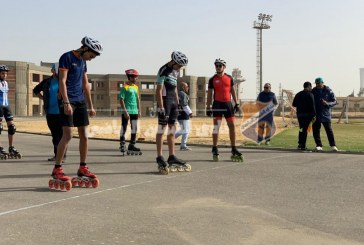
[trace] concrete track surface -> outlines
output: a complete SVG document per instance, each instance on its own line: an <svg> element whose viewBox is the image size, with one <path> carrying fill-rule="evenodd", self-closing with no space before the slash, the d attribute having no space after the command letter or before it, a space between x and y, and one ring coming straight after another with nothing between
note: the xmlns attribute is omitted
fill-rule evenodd
<svg viewBox="0 0 364 245"><path fill-rule="evenodd" d="M47 184L54 164L47 161L52 151L51 137L17 133L15 137L15 146L23 155L23 159L0 160L0 244L187 244L341 244L364 244L364 155L310 153L241 149L245 157L244 163L230 162L230 149L220 148L220 162L212 162L211 147L194 146L192 151L176 151L177 155L192 165L192 173L171 173L165 176L157 173L155 144L137 144L144 151L142 156L121 156L116 141L90 140L88 165L99 177L100 185L97 189L89 188L74 188L67 192L50 190ZM75 176L79 164L78 139L73 138L69 147L67 162L63 165L66 175ZM3 146L7 136L3 133L1 139ZM166 147L163 156L168 157Z"/></svg>

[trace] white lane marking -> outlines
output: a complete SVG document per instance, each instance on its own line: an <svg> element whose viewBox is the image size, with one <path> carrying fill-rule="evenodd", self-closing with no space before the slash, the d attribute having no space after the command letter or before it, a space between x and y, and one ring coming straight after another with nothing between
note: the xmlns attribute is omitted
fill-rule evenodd
<svg viewBox="0 0 364 245"><path fill-rule="evenodd" d="M207 169L190 172L186 173L182 175L175 175L163 177L156 179L130 184L120 186L106 189L84 194L52 201L44 203L29 206L17 209L9 210L10 211L1 212L0 215L1 216L18 212L31 209L49 205L70 200L98 194L100 193L121 189L149 183L160 181L166 179L170 179L178 177L188 176L194 174L205 172L212 170L214 170L224 168L235 166L237 165L248 164L248 163L243 163L237 162L237 163L226 165L219 166ZM273 159L278 158L286 157L294 155L295 154L285 154L283 155L250 161L249 163L264 161Z"/></svg>

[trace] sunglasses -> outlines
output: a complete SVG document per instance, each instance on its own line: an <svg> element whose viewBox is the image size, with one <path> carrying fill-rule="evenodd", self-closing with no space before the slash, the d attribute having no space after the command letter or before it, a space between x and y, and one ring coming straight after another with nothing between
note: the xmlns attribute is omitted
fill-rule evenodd
<svg viewBox="0 0 364 245"><path fill-rule="evenodd" d="M264 87L264 89L269 89L269 87Z"/></svg>
<svg viewBox="0 0 364 245"><path fill-rule="evenodd" d="M215 65L216 68L222 68L224 66L220 64L219 65Z"/></svg>

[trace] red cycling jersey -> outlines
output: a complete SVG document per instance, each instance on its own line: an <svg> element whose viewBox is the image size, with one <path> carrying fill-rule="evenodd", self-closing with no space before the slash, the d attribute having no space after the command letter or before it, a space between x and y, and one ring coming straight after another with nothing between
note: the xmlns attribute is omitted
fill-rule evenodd
<svg viewBox="0 0 364 245"><path fill-rule="evenodd" d="M215 74L211 79L210 77L208 89L209 88L214 90L214 101L223 102L231 102L231 89L233 85L233 79L231 75L225 74L221 77L219 75Z"/></svg>

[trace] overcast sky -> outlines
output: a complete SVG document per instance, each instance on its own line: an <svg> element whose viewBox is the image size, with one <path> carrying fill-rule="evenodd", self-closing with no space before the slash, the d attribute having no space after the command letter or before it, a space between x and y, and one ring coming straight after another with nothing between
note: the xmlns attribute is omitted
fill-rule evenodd
<svg viewBox="0 0 364 245"><path fill-rule="evenodd" d="M189 59L187 70L189 75L211 77L214 73L214 58L226 59L228 74L235 68L240 68L245 79L242 98L256 98L256 30L251 28L259 13L273 14L271 29L263 31L263 81L271 83L273 92L278 93L280 83L283 88L298 92L305 81L314 82L315 77L322 76L326 84L333 89L337 96L347 96L354 90L357 95L360 85L359 68L364 67L364 0L242 0L206 1L192 0L176 1L154 0L106 0L102 1L90 0L67 0L59 1L39 0L35 1L21 0L11 0L3 4L1 13L2 27L0 59L32 62L39 65L41 61L51 62L57 61L64 52L81 47L81 38L87 35L100 41L103 45L104 51L101 56L88 63L88 74L119 74L130 68L135 68L142 74L149 75L157 73L158 69L168 61L173 50L179 50L185 53Z"/></svg>

